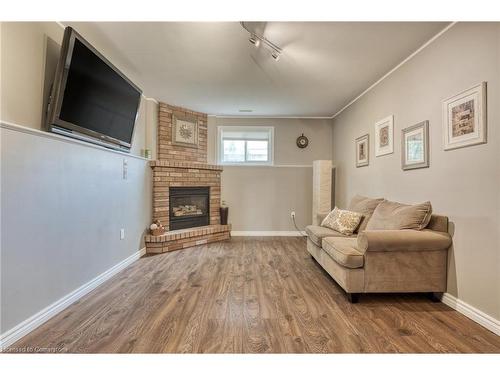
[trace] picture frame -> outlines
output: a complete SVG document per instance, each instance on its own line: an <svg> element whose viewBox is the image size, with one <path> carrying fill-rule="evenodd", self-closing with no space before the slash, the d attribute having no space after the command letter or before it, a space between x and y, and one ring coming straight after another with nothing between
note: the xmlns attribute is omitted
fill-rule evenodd
<svg viewBox="0 0 500 375"><path fill-rule="evenodd" d="M356 161L356 166L357 168L370 165L369 164L369 134L366 134L362 136L355 139Z"/></svg>
<svg viewBox="0 0 500 375"><path fill-rule="evenodd" d="M394 153L394 126L393 115L389 116L376 122L375 125L375 156L377 157Z"/></svg>
<svg viewBox="0 0 500 375"><path fill-rule="evenodd" d="M185 114L173 112L172 117L172 144L185 147L198 148L198 122L196 117Z"/></svg>
<svg viewBox="0 0 500 375"><path fill-rule="evenodd" d="M427 120L402 130L401 139L401 164L403 170L409 170L429 167L429 121Z"/></svg>
<svg viewBox="0 0 500 375"><path fill-rule="evenodd" d="M487 85L485 81L459 93L443 101L442 109L443 143L443 147L445 151L479 144L483 144L487 142L487 130L486 93Z"/></svg>

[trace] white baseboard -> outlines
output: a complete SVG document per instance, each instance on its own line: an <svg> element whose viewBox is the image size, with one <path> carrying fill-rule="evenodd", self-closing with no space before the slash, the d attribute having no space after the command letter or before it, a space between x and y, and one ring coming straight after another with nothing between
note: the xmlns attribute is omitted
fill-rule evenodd
<svg viewBox="0 0 500 375"><path fill-rule="evenodd" d="M305 236L305 232L293 231L231 231L231 236L235 237L248 236L292 236L296 237Z"/></svg>
<svg viewBox="0 0 500 375"><path fill-rule="evenodd" d="M444 293L441 299L442 302L457 311L494 333L500 336L500 321L488 315L474 307L448 293Z"/></svg>
<svg viewBox="0 0 500 375"><path fill-rule="evenodd" d="M146 248L143 248L138 251L85 284L73 291L47 307L17 325L0 336L0 352L23 337L28 334L54 316L84 296L128 266L141 257L146 253Z"/></svg>

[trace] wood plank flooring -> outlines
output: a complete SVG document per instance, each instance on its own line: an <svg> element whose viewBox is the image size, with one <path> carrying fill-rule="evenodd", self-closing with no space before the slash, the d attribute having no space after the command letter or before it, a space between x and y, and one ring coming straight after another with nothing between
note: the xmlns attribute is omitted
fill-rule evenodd
<svg viewBox="0 0 500 375"><path fill-rule="evenodd" d="M500 352L500 338L442 303L433 303L422 295L362 295L358 304L350 304L341 289L309 255L303 238L283 237L237 237L227 241L143 258L65 310L11 347L57 348L63 352L90 353L138 352L143 353L290 353L393 352L397 353L466 352Z"/></svg>

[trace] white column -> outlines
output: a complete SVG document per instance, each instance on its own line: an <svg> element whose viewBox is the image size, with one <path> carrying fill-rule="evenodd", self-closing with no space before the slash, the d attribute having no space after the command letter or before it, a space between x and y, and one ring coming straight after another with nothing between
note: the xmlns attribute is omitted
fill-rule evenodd
<svg viewBox="0 0 500 375"><path fill-rule="evenodd" d="M331 199L332 177L332 160L315 160L313 163L313 191L312 214L312 221L313 225L319 225L317 214L330 212L331 208Z"/></svg>
<svg viewBox="0 0 500 375"><path fill-rule="evenodd" d="M151 151L151 159L156 161L157 157L157 140L159 109L159 105L157 101L151 98L146 98L146 112L145 110L146 118L146 143L145 148L150 149Z"/></svg>

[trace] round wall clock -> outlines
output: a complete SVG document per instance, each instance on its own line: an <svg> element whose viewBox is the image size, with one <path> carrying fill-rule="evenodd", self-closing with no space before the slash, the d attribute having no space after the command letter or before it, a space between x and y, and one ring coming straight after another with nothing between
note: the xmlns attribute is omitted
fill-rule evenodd
<svg viewBox="0 0 500 375"><path fill-rule="evenodd" d="M297 138L296 143L299 148L306 148L308 146L308 142L309 142L307 137L302 133L302 135Z"/></svg>

